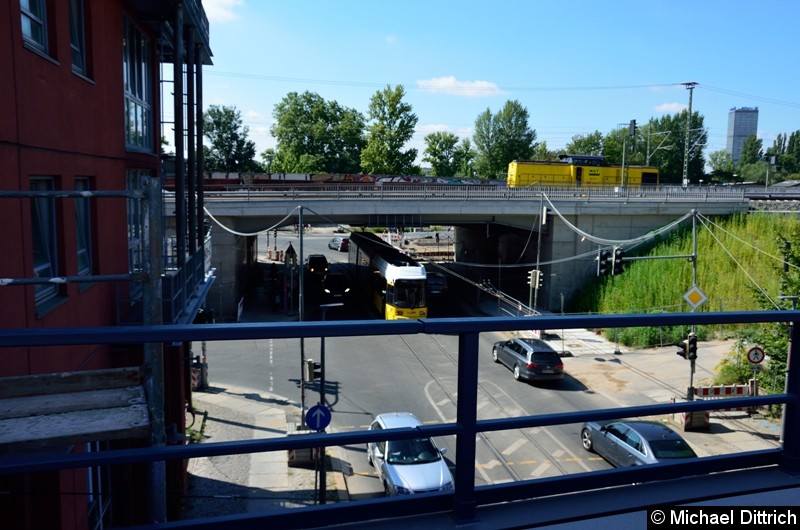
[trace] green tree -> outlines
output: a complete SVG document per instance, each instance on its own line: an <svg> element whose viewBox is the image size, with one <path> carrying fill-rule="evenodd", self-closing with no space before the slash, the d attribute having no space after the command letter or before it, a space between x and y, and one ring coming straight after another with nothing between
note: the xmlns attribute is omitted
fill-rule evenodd
<svg viewBox="0 0 800 530"><path fill-rule="evenodd" d="M765 184L766 182L768 167L767 162L763 160L759 160L753 163L739 164L737 171L738 179L742 182L747 182Z"/></svg>
<svg viewBox="0 0 800 530"><path fill-rule="evenodd" d="M273 112L275 122L272 126L270 132L276 139L276 150L271 166L271 172L310 173L356 173L360 171L360 154L365 144L364 135L365 120L363 116L357 111L340 106L337 102L327 102L317 94L306 91L301 94L291 92L275 105Z"/></svg>
<svg viewBox="0 0 800 530"><path fill-rule="evenodd" d="M744 139L737 166L743 166L749 164L754 164L762 159L763 155L762 144L762 140L758 139L754 133Z"/></svg>
<svg viewBox="0 0 800 530"><path fill-rule="evenodd" d="M234 107L211 105L204 113L204 137L208 140L210 145L203 145L204 166L207 171L232 172L243 172L256 171L260 169L258 162L254 160L256 150L254 142L248 139L249 128L242 125L241 113Z"/></svg>
<svg viewBox="0 0 800 530"><path fill-rule="evenodd" d="M557 161L560 154L567 154L567 149L562 149L558 151L551 151L548 149L546 141L541 142L537 143L533 150L531 157L532 160L543 161Z"/></svg>
<svg viewBox="0 0 800 530"><path fill-rule="evenodd" d="M454 156L455 176L463 178L473 178L473 164L475 156L475 152L469 139L465 138L455 148Z"/></svg>
<svg viewBox="0 0 800 530"><path fill-rule="evenodd" d="M507 173L508 164L514 160L527 160L531 158L535 146L536 132L529 127L529 113L517 100L509 100L497 114L493 115L489 109L479 115L476 119L473 137L476 150L476 169L481 178L503 178Z"/></svg>
<svg viewBox="0 0 800 530"><path fill-rule="evenodd" d="M361 153L361 165L364 171L374 174L391 174L398 175L419 173L419 169L415 164L417 149L402 150L407 142L412 138L418 119L412 111L411 105L403 102L405 91L401 84L393 88L389 85L383 90L376 92L370 100L368 116L369 121L366 144Z"/></svg>
<svg viewBox="0 0 800 530"><path fill-rule="evenodd" d="M426 148L424 154L423 161L431 164L432 176L454 176L456 173L457 162L456 158L459 139L455 134L448 132L434 132L429 134L425 138Z"/></svg>
<svg viewBox="0 0 800 530"><path fill-rule="evenodd" d="M574 135L571 140L565 147L566 152L569 154L594 155L598 156L603 153L603 135L598 130L587 135Z"/></svg>
<svg viewBox="0 0 800 530"><path fill-rule="evenodd" d="M786 143L786 149L780 158L780 163L784 170L788 174L795 174L800 172L800 131L795 131L790 134Z"/></svg>
<svg viewBox="0 0 800 530"><path fill-rule="evenodd" d="M670 140L661 147L672 147L668 149L661 149L652 153L650 164L660 168L660 183L665 184L673 184L682 183L686 143L688 111L685 110L677 114L664 116L657 120L652 120L648 123L647 132L652 138L656 133L664 133L668 131ZM689 155L687 171L687 178L690 183L697 183L705 177L705 159L703 155L703 148L707 142L707 132L704 126L704 117L693 111L689 128ZM644 163L646 159L646 140L634 138L634 149L630 159L634 163Z"/></svg>
<svg viewBox="0 0 800 530"><path fill-rule="evenodd" d="M711 175L713 181L720 182L734 182L739 176L734 177L734 166L732 156L728 151L723 149L713 152L709 154L708 163L712 170Z"/></svg>

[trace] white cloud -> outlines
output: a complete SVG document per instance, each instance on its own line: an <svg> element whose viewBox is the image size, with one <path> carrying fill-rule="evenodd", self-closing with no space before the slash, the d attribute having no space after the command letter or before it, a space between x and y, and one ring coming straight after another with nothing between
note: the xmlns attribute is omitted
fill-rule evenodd
<svg viewBox="0 0 800 530"><path fill-rule="evenodd" d="M415 129L415 135L420 136L418 135L425 136L434 132L450 132L462 139L471 137L473 132L472 128L466 127L455 128L445 124L418 124Z"/></svg>
<svg viewBox="0 0 800 530"><path fill-rule="evenodd" d="M436 92L469 97L482 97L499 95L503 93L501 89L494 83L487 81L459 81L453 76L445 76L431 79L417 81L417 86L420 90L430 92Z"/></svg>
<svg viewBox="0 0 800 530"><path fill-rule="evenodd" d="M210 22L225 22L236 19L235 9L244 5L244 0L203 0L203 7Z"/></svg>
<svg viewBox="0 0 800 530"><path fill-rule="evenodd" d="M678 113L688 108L686 104L673 102L674 103L666 103L656 106L654 110L657 112L666 113Z"/></svg>

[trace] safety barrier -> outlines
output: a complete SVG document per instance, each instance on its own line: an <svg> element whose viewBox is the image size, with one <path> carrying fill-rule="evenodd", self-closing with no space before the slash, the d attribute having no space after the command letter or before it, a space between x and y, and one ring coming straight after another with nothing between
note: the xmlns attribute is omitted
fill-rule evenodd
<svg viewBox="0 0 800 530"><path fill-rule="evenodd" d="M736 397L746 397L756 395L755 386L755 380L751 379L747 385L722 385L694 387L694 396L704 399L722 399ZM734 407L717 410L730 411L752 411L751 407Z"/></svg>

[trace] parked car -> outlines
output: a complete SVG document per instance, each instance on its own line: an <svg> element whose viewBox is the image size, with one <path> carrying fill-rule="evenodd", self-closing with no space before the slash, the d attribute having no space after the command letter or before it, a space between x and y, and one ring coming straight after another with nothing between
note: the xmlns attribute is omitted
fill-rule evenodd
<svg viewBox="0 0 800 530"><path fill-rule="evenodd" d="M323 295L327 303L331 303L340 302L344 303L349 297L351 289L349 280L346 274L337 272L330 272L323 278Z"/></svg>
<svg viewBox="0 0 800 530"><path fill-rule="evenodd" d="M349 238L341 236L334 236L328 243L328 248L342 252L347 252L349 249Z"/></svg>
<svg viewBox="0 0 800 530"><path fill-rule="evenodd" d="M426 284L427 294L431 296L442 296L446 294L447 290L447 276L441 273L435 272L428 272L427 275Z"/></svg>
<svg viewBox="0 0 800 530"><path fill-rule="evenodd" d="M367 460L376 469L387 496L453 490L453 478L443 455L447 449L439 449L430 437L380 442L371 442L367 444ZM395 412L377 415L370 426L370 430L379 430L401 428L415 428L421 426L421 422L410 412Z"/></svg>
<svg viewBox="0 0 800 530"><path fill-rule="evenodd" d="M306 262L307 269L310 274L321 278L328 273L329 265L326 257L322 254L313 254L308 256L307 263Z"/></svg>
<svg viewBox="0 0 800 530"><path fill-rule="evenodd" d="M564 376L564 367L563 362L557 352L542 340L533 338L515 338L510 340L495 342L492 351L492 361L503 364L512 370L514 380L545 381L562 380Z"/></svg>
<svg viewBox="0 0 800 530"><path fill-rule="evenodd" d="M640 465L664 462L673 462L697 457L696 453L680 435L664 424L653 421L613 421L611 422L586 422L581 431L581 443L587 451L595 452L616 467Z"/></svg>

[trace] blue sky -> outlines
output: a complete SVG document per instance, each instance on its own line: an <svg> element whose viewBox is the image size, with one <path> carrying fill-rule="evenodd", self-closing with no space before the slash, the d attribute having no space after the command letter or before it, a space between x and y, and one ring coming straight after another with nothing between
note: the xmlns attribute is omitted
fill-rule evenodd
<svg viewBox="0 0 800 530"><path fill-rule="evenodd" d="M371 96L388 85L403 85L419 124L409 146L424 150L424 137L432 131L449 131L464 139L471 137L476 116L488 109L495 114L508 100L517 100L530 112L530 126L551 150L563 147L572 137L598 131L605 134L634 119L640 123L686 109L690 93L682 83L697 82L691 107L704 116L709 139L705 154L725 148L729 110L734 107L759 107L758 134L768 148L778 134L800 130L800 47L797 40L800 3L793 0L641 0L637 1L437 0L339 0L333 1L203 0L209 18L213 66L204 68L203 105L236 106L259 153L276 143L269 133L274 106L290 92L310 92L366 114Z"/></svg>

